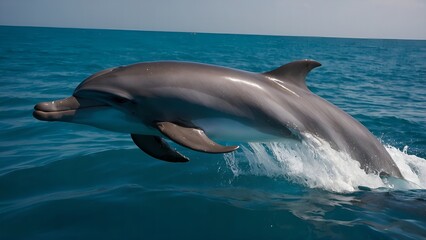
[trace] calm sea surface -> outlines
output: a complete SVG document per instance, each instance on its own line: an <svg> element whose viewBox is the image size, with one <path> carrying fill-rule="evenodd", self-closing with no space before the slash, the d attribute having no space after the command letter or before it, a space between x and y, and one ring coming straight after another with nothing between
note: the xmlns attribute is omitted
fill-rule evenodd
<svg viewBox="0 0 426 240"><path fill-rule="evenodd" d="M426 41L376 40L207 34L39 28L0 27L0 239L276 239L426 239ZM186 164L171 164L147 157L133 143L128 135L104 131L88 126L38 121L32 117L32 107L38 102L67 97L84 78L102 69L144 61L171 60L202 62L257 72L268 71L288 62L306 58L318 60L323 66L309 73L307 84L312 91L343 109L361 122L381 140L408 180L384 179L366 174L355 165L350 165L341 154L323 144L315 147L307 143L289 147L285 144L244 144L235 154L219 155L201 154L175 146L193 161Z"/></svg>

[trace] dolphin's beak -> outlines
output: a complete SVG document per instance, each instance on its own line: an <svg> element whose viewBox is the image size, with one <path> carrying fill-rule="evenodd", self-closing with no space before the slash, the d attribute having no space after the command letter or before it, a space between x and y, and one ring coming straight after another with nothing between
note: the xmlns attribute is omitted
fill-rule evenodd
<svg viewBox="0 0 426 240"><path fill-rule="evenodd" d="M67 98L48 102L41 102L35 105L33 115L36 119L44 121L64 121L68 122L72 120L77 110L92 107L96 107L105 106L106 104L93 100L78 98L72 96Z"/></svg>

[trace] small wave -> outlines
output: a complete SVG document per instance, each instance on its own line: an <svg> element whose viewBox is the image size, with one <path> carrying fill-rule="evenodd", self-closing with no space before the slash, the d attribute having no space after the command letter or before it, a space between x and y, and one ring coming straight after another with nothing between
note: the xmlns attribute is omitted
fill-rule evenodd
<svg viewBox="0 0 426 240"><path fill-rule="evenodd" d="M234 176L245 175L251 175L266 176L274 178L284 178L296 183L301 184L310 188L317 188L335 192L351 192L359 190L360 187L366 187L372 189L383 188L399 190L414 189L422 189L426 188L426 160L413 155L409 155L406 151L401 151L391 146L386 146L387 150L395 161L406 180L394 179L393 178L383 179L375 174L367 174L361 167L358 161L354 160L346 153L337 151L331 147L329 143L321 139L310 134L306 134L304 141L298 141L288 140L284 142L264 143L249 143L243 146L239 152L226 154L225 158L228 168L233 172Z"/></svg>
<svg viewBox="0 0 426 240"><path fill-rule="evenodd" d="M50 203L56 201L62 201L74 199L79 199L83 198L96 197L100 198L104 195L111 194L117 191L121 191L131 189L143 189L143 187L136 184L123 184L119 185L111 185L99 187L100 186L87 188L72 189L61 191L56 191L44 194L40 194L30 197L3 203L3 205L0 209L0 214L8 213L13 211L20 210L38 205Z"/></svg>

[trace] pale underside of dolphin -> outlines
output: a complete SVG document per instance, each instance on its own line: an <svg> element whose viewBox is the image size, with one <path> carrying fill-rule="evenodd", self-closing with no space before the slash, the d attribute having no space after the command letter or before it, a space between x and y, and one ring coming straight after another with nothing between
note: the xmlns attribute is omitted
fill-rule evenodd
<svg viewBox="0 0 426 240"><path fill-rule="evenodd" d="M381 143L359 122L335 106L311 92L306 86L305 79L310 70L322 64L308 59L289 63L269 72L255 73L211 65L185 62L148 62L103 70L85 79L75 90L72 96L65 99L40 103L35 106L34 117L40 120L69 122L89 125L103 129L119 132L130 133L134 142L142 151L155 158L172 162L187 162L188 158L171 148L164 137L193 150L209 153L226 153L236 150L239 146L223 146L216 142L275 142L285 139L303 140L303 133L309 133L325 140L336 150L346 152L354 159L360 162L361 167L368 173L379 173L402 178L400 171Z"/></svg>

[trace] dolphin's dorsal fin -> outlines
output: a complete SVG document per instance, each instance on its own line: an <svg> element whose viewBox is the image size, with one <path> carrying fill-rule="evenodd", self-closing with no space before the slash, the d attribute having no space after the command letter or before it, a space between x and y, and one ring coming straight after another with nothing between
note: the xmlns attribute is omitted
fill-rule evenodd
<svg viewBox="0 0 426 240"><path fill-rule="evenodd" d="M198 151L208 153L226 153L231 152L239 148L237 146L223 146L218 144L210 139L205 135L204 131L200 129L182 126L176 124L171 122L157 122L157 127L164 135L168 137L175 142L185 147Z"/></svg>
<svg viewBox="0 0 426 240"><path fill-rule="evenodd" d="M289 82L293 84L302 88L307 89L305 79L308 73L314 68L321 66L319 62L312 60L305 59L307 60L302 60L291 62L271 71L262 74L284 82Z"/></svg>

